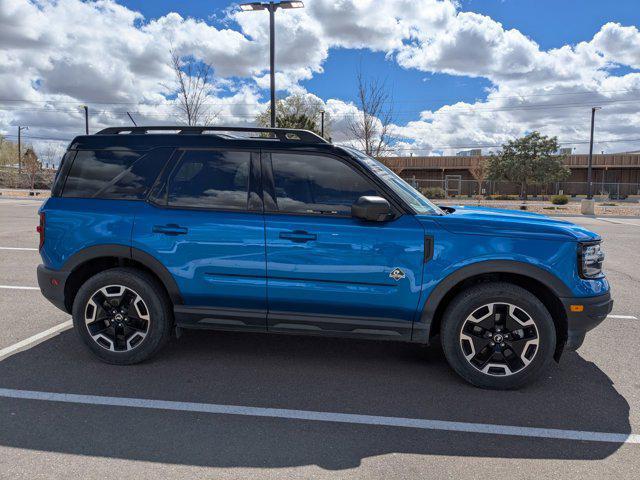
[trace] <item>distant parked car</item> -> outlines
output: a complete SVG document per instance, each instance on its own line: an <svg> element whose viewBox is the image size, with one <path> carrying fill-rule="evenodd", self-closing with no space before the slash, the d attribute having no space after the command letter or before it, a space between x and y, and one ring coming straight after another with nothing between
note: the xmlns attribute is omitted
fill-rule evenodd
<svg viewBox="0 0 640 480"><path fill-rule="evenodd" d="M130 364L146 360L159 351L176 329L188 328L323 335L431 343L439 336L446 358L455 371L474 385L499 389L520 387L541 374L554 357L558 361L564 348L579 348L587 331L599 324L612 309L609 285L602 270L604 256L598 235L570 223L531 213L472 207L437 207L381 163L354 149L333 145L310 132L301 130L179 127L113 128L74 139L66 152L49 200L40 208L40 252L44 263L37 268L41 292L61 309L72 314L76 332L93 353L108 363Z"/></svg>

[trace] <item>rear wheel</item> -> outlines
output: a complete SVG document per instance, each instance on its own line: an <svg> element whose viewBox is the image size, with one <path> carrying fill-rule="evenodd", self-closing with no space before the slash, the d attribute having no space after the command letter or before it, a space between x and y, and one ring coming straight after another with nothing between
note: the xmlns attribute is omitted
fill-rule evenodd
<svg viewBox="0 0 640 480"><path fill-rule="evenodd" d="M477 285L461 292L449 305L444 315L441 336L444 353L451 367L467 381L477 386L485 388L506 389L516 388L532 381L541 374L551 361L556 343L555 327L549 312L539 299L523 288L508 283L496 282Z"/></svg>
<svg viewBox="0 0 640 480"><path fill-rule="evenodd" d="M75 328L83 341L95 355L105 362L117 364L132 364L146 360L158 351L169 339L172 322L170 304L163 290L154 278L138 270L126 268L114 268L95 275L85 282L76 295L73 307L73 319Z"/></svg>

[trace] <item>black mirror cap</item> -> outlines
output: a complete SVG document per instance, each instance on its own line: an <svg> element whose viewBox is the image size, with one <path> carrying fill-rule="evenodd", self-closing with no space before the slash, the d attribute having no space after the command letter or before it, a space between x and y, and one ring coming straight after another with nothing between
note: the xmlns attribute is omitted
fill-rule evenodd
<svg viewBox="0 0 640 480"><path fill-rule="evenodd" d="M386 199L378 196L361 196L353 205L352 203L351 212L353 217L358 218L362 220L380 222L390 220L393 216L393 212L389 203Z"/></svg>

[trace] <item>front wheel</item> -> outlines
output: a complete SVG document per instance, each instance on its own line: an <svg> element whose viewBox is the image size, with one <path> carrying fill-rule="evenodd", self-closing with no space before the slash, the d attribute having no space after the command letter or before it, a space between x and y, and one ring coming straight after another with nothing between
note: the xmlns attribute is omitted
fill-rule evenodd
<svg viewBox="0 0 640 480"><path fill-rule="evenodd" d="M483 388L504 389L517 388L532 381L544 371L552 359L556 343L555 325L548 311L539 299L525 289L509 283L495 282L477 285L465 290L452 300L445 312L441 332L443 350L450 365L459 375L472 384Z"/></svg>
<svg viewBox="0 0 640 480"><path fill-rule="evenodd" d="M114 268L97 274L86 281L79 290L74 300L72 315L75 329L83 341L96 356L107 363L120 364L133 364L146 360L156 353L169 339L172 323L170 304L162 288L154 278L144 272L129 268Z"/></svg>

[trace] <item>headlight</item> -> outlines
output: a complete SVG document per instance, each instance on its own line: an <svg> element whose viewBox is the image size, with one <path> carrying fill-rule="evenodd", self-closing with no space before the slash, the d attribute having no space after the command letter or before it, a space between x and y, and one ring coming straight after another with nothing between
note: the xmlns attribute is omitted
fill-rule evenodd
<svg viewBox="0 0 640 480"><path fill-rule="evenodd" d="M603 276L602 267L605 255L601 247L600 241L592 242L580 243L578 253L578 264L580 276L583 278L589 279L598 278Z"/></svg>

